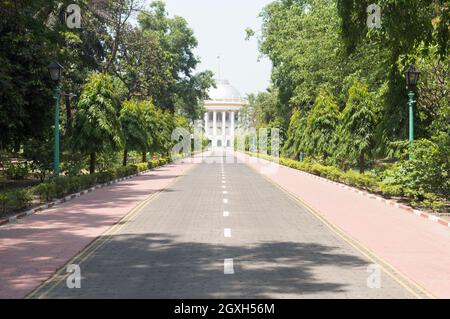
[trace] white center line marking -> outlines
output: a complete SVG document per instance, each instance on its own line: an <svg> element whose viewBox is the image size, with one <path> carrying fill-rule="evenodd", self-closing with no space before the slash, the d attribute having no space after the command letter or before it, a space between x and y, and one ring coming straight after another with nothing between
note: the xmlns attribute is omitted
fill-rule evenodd
<svg viewBox="0 0 450 319"><path fill-rule="evenodd" d="M227 211L224 211L223 214L224 217L229 217L230 215L231 214Z"/></svg>
<svg viewBox="0 0 450 319"><path fill-rule="evenodd" d="M228 204L229 200L228 202L228 199L223 199L223 203L226 204Z"/></svg>
<svg viewBox="0 0 450 319"><path fill-rule="evenodd" d="M233 259L224 259L224 274L227 275L231 275L235 273L234 270L234 264Z"/></svg>
<svg viewBox="0 0 450 319"><path fill-rule="evenodd" d="M226 238L230 238L232 237L231 233L231 229L227 228L225 228L224 231L224 237Z"/></svg>

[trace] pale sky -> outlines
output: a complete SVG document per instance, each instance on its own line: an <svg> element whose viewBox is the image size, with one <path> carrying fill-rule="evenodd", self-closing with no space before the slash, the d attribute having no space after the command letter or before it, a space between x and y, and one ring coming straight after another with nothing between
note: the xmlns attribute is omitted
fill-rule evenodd
<svg viewBox="0 0 450 319"><path fill-rule="evenodd" d="M271 61L264 57L258 62L259 54L257 41L256 37L249 41L245 41L245 29L249 27L259 32L261 28L261 20L257 17L262 8L273 0L164 0L170 15L178 15L184 17L193 30L199 43L196 53L200 58L202 62L199 66L197 71L210 70L217 74L219 67L217 56L221 55L221 78L229 80L242 94L255 93L266 90L270 82Z"/></svg>

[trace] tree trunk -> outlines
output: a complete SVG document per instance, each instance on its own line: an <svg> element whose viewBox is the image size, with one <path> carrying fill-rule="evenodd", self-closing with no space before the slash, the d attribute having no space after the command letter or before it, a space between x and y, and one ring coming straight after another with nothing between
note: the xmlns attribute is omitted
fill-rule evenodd
<svg viewBox="0 0 450 319"><path fill-rule="evenodd" d="M95 174L96 166L96 153L94 152L90 154L90 175Z"/></svg>
<svg viewBox="0 0 450 319"><path fill-rule="evenodd" d="M360 174L364 174L365 172L365 158L364 153L361 153L359 158L359 162Z"/></svg>
<svg viewBox="0 0 450 319"><path fill-rule="evenodd" d="M147 153L145 150L142 154L142 163L146 163L147 161Z"/></svg>
<svg viewBox="0 0 450 319"><path fill-rule="evenodd" d="M126 149L124 150L123 159L123 166L126 166L127 165L128 155L128 150Z"/></svg>

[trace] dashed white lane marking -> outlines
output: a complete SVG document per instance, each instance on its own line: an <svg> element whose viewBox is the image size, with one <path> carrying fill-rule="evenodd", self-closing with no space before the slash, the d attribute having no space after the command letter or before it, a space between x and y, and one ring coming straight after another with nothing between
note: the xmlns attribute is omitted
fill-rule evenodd
<svg viewBox="0 0 450 319"><path fill-rule="evenodd" d="M226 181L224 180L222 180L222 184L226 184Z"/></svg>
<svg viewBox="0 0 450 319"><path fill-rule="evenodd" d="M231 233L231 229L229 228L225 228L224 231L224 237L226 238L230 238L232 237Z"/></svg>
<svg viewBox="0 0 450 319"><path fill-rule="evenodd" d="M225 189L226 189L226 185L222 185L222 188Z"/></svg>
<svg viewBox="0 0 450 319"><path fill-rule="evenodd" d="M225 195L229 193L227 191L223 191L224 196Z"/></svg>
<svg viewBox="0 0 450 319"><path fill-rule="evenodd" d="M229 217L230 215L229 211L224 211L223 214L224 217Z"/></svg>
<svg viewBox="0 0 450 319"><path fill-rule="evenodd" d="M224 259L224 274L227 275L231 275L235 273L234 270L234 264L233 259Z"/></svg>
<svg viewBox="0 0 450 319"><path fill-rule="evenodd" d="M228 202L228 199L223 199L223 203L226 204L228 204L229 200Z"/></svg>

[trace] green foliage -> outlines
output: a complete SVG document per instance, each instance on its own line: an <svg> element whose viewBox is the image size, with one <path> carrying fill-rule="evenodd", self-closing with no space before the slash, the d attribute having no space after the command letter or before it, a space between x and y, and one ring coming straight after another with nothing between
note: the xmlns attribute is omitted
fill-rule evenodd
<svg viewBox="0 0 450 319"><path fill-rule="evenodd" d="M378 120L377 115L375 96L368 92L367 86L356 81L350 89L346 106L342 113L342 118L339 133L339 152L340 160L349 160L359 163L360 172L364 174L367 157L371 156L376 145L375 136L375 132Z"/></svg>
<svg viewBox="0 0 450 319"><path fill-rule="evenodd" d="M34 138L27 141L24 146L24 155L27 159L32 161L31 164L31 168L36 176L37 175L41 182L48 176L49 176L53 169L53 138L43 140Z"/></svg>
<svg viewBox="0 0 450 319"><path fill-rule="evenodd" d="M309 155L316 157L322 156L326 159L333 154L336 143L336 132L339 121L339 112L338 107L329 93L323 90L317 97L313 107L307 118L307 126L303 142L304 148Z"/></svg>
<svg viewBox="0 0 450 319"><path fill-rule="evenodd" d="M113 181L115 178L117 173L113 170L107 170L109 171L104 171L97 173L96 172L97 181L98 183L103 184ZM119 168L118 171L120 173L122 172L123 168ZM127 170L128 170L128 168L124 168ZM124 176L126 176L125 173Z"/></svg>
<svg viewBox="0 0 450 319"><path fill-rule="evenodd" d="M127 101L123 103L119 119L121 123L125 141L125 148L126 152L131 151L139 151L143 153L147 153L153 143L152 130L151 126L152 122L151 117L154 116L155 108L151 102L140 102L131 100L133 101ZM124 157L124 164L125 166L127 161Z"/></svg>
<svg viewBox="0 0 450 319"><path fill-rule="evenodd" d="M123 136L119 119L118 120L119 106L119 95L120 89L115 81L108 74L93 73L88 79L83 89L83 92L78 105L78 111L75 118L73 141L74 148L85 154L89 154L104 153L117 151L123 146Z"/></svg>
<svg viewBox="0 0 450 319"><path fill-rule="evenodd" d="M386 173L386 176L383 182L385 188L401 188L403 193L413 198L418 201L424 201L430 194L439 194L444 197L450 196L450 185L449 181L450 171L448 147L445 143L439 144L434 143L428 140L420 140L415 142L411 150L411 160L402 160Z"/></svg>
<svg viewBox="0 0 450 319"><path fill-rule="evenodd" d="M366 22L367 20L367 7L374 2L370 0L338 0L337 3L342 22L341 26L345 42L349 51L352 50L364 41L366 37L371 37L387 46L391 48L393 54L399 54L408 53L411 48L417 43L423 41L428 44L432 42L434 33L440 48L441 52L446 52L448 49L450 19L448 2L441 0L411 0L407 1L397 0L380 0L376 3L381 7L382 13L382 29L376 32L369 32Z"/></svg>
<svg viewBox="0 0 450 319"><path fill-rule="evenodd" d="M32 193L37 196L38 196L41 202L48 202L52 200L52 199L56 197L56 184L53 182L45 182L33 187Z"/></svg>
<svg viewBox="0 0 450 319"><path fill-rule="evenodd" d="M273 64L272 79L279 93L280 110L287 122L291 113L289 108L303 106L308 107L314 102L319 90L324 83L329 83L332 91L341 82L339 78L342 71L340 66L342 62L341 58L342 46L339 42L339 35L338 31L340 22L337 14L335 0L308 0L290 1L278 0L265 7L261 15L263 19L263 24L261 44L260 48L261 52L269 57Z"/></svg>
<svg viewBox="0 0 450 319"><path fill-rule="evenodd" d="M0 214L5 214L9 212L13 212L21 210L26 208L30 205L32 198L30 192L27 190L17 190L13 191L4 193L0 193Z"/></svg>
<svg viewBox="0 0 450 319"><path fill-rule="evenodd" d="M44 14L50 12L56 8L58 2L53 0L19 1L9 1L2 0L0 7L0 66L0 148L13 148L17 150L21 142L31 137L38 137L49 127L52 116L52 91L53 85L48 75L47 67L52 55L56 50L56 45L59 37L57 33L49 30L45 23L49 15Z"/></svg>
<svg viewBox="0 0 450 319"><path fill-rule="evenodd" d="M163 56L170 66L161 78L163 82L167 84L164 89L160 89L158 93L152 96L155 104L173 112L178 111L192 120L199 119L202 114L202 102L206 97L207 91L213 84L213 74L209 71L202 72L194 75L193 72L196 68L199 62L198 58L195 56L194 51L198 44L192 30L188 25L185 19L179 16L169 17L164 2L160 1L155 1L151 3L149 10L141 12L138 17L139 26L147 36L152 37L158 41L160 47L163 51Z"/></svg>
<svg viewBox="0 0 450 319"><path fill-rule="evenodd" d="M7 179L14 180L23 180L28 176L29 172L29 170L28 163L24 162L22 163L9 163L6 168L5 173Z"/></svg>

